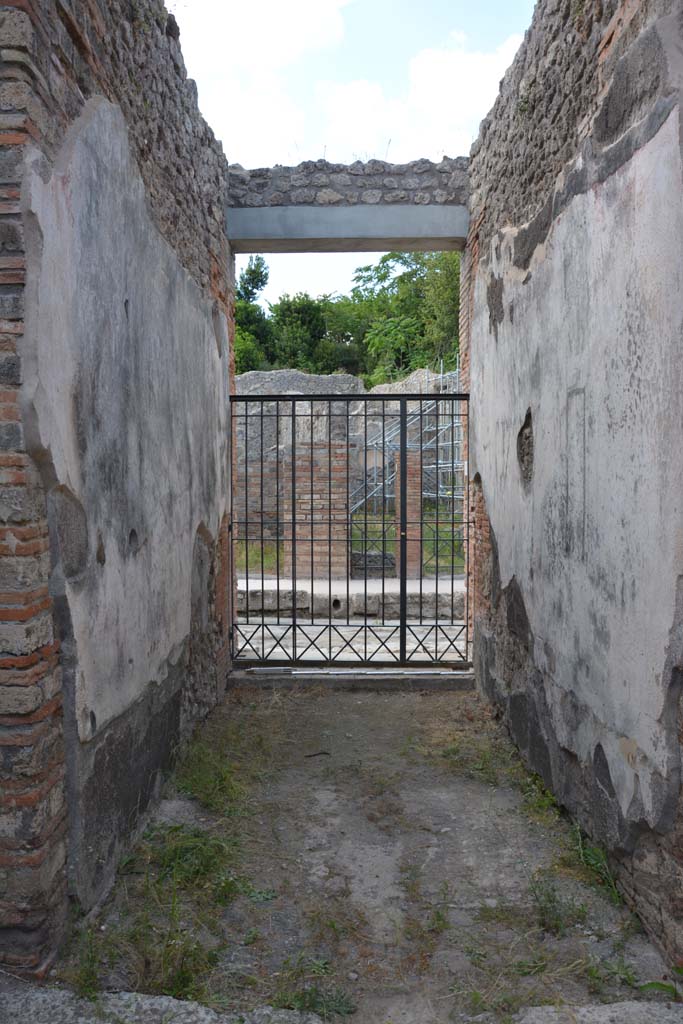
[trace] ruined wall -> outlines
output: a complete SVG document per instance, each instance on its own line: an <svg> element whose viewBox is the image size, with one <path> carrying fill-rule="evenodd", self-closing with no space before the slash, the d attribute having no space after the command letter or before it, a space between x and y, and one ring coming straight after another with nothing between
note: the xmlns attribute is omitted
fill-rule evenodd
<svg viewBox="0 0 683 1024"><path fill-rule="evenodd" d="M186 77L175 23L159 0L17 1L0 5L0 192L0 370L2 374L0 602L3 620L0 689L0 877L0 960L40 970L60 936L67 890L85 908L101 895L178 742L221 693L227 666L228 596L227 524L227 411L231 261L222 220L226 169L222 151L198 112L195 86Z"/></svg>
<svg viewBox="0 0 683 1024"><path fill-rule="evenodd" d="M291 486L291 402L254 402L236 404L233 417L234 437L234 480L233 515L240 544L251 539L260 543L261 529L266 540L283 536L286 521L285 506ZM265 395L293 396L324 394L363 394L365 389L362 379L349 374L317 375L294 369L252 371L235 376L235 394L259 398ZM303 444L325 440L330 426L327 403L311 404L297 403L297 442ZM285 465L290 465L289 476Z"/></svg>
<svg viewBox="0 0 683 1024"><path fill-rule="evenodd" d="M473 406L471 460L478 580L475 590L475 660L480 687L501 705L512 733L530 763L586 827L622 861L621 882L654 935L672 955L683 955L683 878L679 714L683 643L683 526L679 511L683 486L683 364L680 357L683 332L683 210L680 97L683 74L683 13L674 0L539 1L533 23L472 152L472 229L463 281L463 327Z"/></svg>
<svg viewBox="0 0 683 1024"><path fill-rule="evenodd" d="M341 206L390 204L413 205L467 205L469 189L466 158L444 158L438 164L424 158L405 164L394 164L379 160L357 161L350 165L334 164L324 160L308 161L294 167L277 166L273 168L246 169L238 164L230 164L228 193L229 207L296 206Z"/></svg>

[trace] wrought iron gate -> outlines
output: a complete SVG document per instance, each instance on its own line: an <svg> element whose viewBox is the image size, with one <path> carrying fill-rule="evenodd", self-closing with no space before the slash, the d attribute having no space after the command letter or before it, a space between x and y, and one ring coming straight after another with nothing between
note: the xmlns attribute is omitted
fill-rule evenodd
<svg viewBox="0 0 683 1024"><path fill-rule="evenodd" d="M469 545L467 452L469 417L468 395L374 395L234 396L231 400L233 491L231 506L231 558L236 586L231 643L234 662L274 666L298 664L347 667L351 665L402 666L464 665L470 662L469 603L466 583Z"/></svg>

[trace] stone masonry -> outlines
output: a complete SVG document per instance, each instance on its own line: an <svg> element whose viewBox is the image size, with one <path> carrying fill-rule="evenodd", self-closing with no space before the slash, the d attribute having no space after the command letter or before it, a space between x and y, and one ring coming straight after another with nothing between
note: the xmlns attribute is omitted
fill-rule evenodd
<svg viewBox="0 0 683 1024"><path fill-rule="evenodd" d="M348 562L349 515L348 511L347 474L348 449L346 440L297 444L295 456L290 455L285 467L285 479L289 481L284 500L285 523L284 560L284 576L301 581L320 579L345 579L349 571ZM292 488L292 474L297 482Z"/></svg>
<svg viewBox="0 0 683 1024"><path fill-rule="evenodd" d="M196 722L219 700L226 680L232 611L229 559L228 407L233 269L226 218L287 221L271 244L328 247L400 238L413 246L468 244L461 277L461 364L472 391L470 601L479 687L499 708L526 761L612 856L625 895L673 961L683 959L683 820L680 721L683 632L680 424L683 420L683 260L683 141L681 137L683 25L679 0L538 0L532 24L468 161L332 164L325 161L250 171L228 162L198 110L196 87L186 78L177 25L160 0L7 0L0 10L0 962L42 975L64 932L69 896L86 910L104 896L122 855L158 794L161 776ZM313 565L297 550L297 572L347 572L346 437L297 436L297 472L314 479L313 508L300 518L313 539ZM305 207L313 208L318 234L292 236Z"/></svg>
<svg viewBox="0 0 683 1024"><path fill-rule="evenodd" d="M318 375L296 370L283 369L271 371L252 371L235 377L235 391L237 395L254 396L253 402L235 404L233 408L234 440L234 469L235 479L233 510L239 540L253 539L260 542L262 525L265 539L274 539L279 530L281 538L285 527L284 499L291 482L284 469L291 446L291 425L292 403L287 397L322 394L361 394L365 391L362 379L346 374ZM298 416L299 444L310 443L310 429L312 424L315 438L327 436L329 427L327 402L312 406L313 421L307 416ZM256 400L268 395L282 396L283 401L261 402ZM298 407L302 412L306 402Z"/></svg>
<svg viewBox="0 0 683 1024"><path fill-rule="evenodd" d="M470 235L462 273L461 344L472 391L471 446L475 663L480 688L498 704L526 760L590 833L610 850L626 896L673 960L683 957L683 882L680 720L682 633L680 493L683 487L680 435L683 383L679 349L683 327L680 240L683 235L681 112L683 29L680 4L669 0L539 0L533 21L471 154Z"/></svg>
<svg viewBox="0 0 683 1024"><path fill-rule="evenodd" d="M410 448L406 451L406 573L409 578L417 579L422 576L422 466L422 455L420 449ZM396 457L396 494L400 496L403 486L399 453ZM396 561L397 573L401 573L401 538L397 531L396 544ZM397 508L397 522L400 516Z"/></svg>
<svg viewBox="0 0 683 1024"><path fill-rule="evenodd" d="M110 143L123 124L138 181L126 182L147 208L140 225L170 268L174 260L196 307L207 311L213 351L227 378L231 266L221 218L226 169L221 149L198 113L195 86L186 79L175 22L159 0L10 0L0 6L0 284L0 633L0 960L9 966L43 971L66 922L66 887L86 908L106 887L121 849L154 792L159 769L168 763L183 719L188 723L215 700L227 669L227 518L221 523L221 490L228 482L201 470L211 530L201 529L187 549L167 533L166 550L175 547L196 578L192 601L188 579L186 624L175 637L176 679L157 688L156 709L145 694L128 687L128 699L148 715L134 726L123 714L118 734L94 699L78 707L79 695L94 683L87 642L75 640L84 588L91 608L119 557L72 461L68 471L61 459L59 429L45 433L38 381L41 371L43 394L60 394L35 332L52 285L38 277L57 267L86 283L78 247L68 250L65 232L57 264L45 267L51 243L48 207L70 183L54 176L55 162L88 161L75 132L97 133L98 123L107 122ZM110 378L98 395L85 396L97 374L82 362L72 385L65 379L64 418L82 419L80 458L85 462L89 423L106 439L109 419L102 395L116 393L117 382ZM99 457L118 488L117 506L132 511L131 471L113 457L126 441L120 433ZM139 513L125 530L124 564L148 558L153 546ZM103 249L88 258L91 270L109 259L106 293L117 294L122 271L114 262L104 223L95 221ZM121 307L144 347L151 328L131 289ZM112 627L106 642L120 645L118 659L131 670L135 626L127 637ZM98 360L126 336L104 321L97 327ZM103 195L72 193L70 221L87 202L97 218L103 214ZM77 328L65 328L61 312L50 316L61 345ZM150 603L129 578L128 605ZM69 361L57 345L55 374L65 373ZM156 386L176 370L159 359ZM144 402L127 411L129 427L140 418ZM120 368L127 363L125 342L114 357ZM89 303L74 284L83 315ZM104 648L104 633L95 631L94 643ZM126 763L125 793L117 781ZM125 735L138 747L125 751ZM119 164L129 167L122 149Z"/></svg>
<svg viewBox="0 0 683 1024"><path fill-rule="evenodd" d="M300 205L339 206L391 204L408 205L467 205L469 191L467 167L467 158L461 157L455 159L444 157L438 164L423 158L406 164L394 164L379 160L357 161L350 165L335 164L322 160L305 162L295 167L279 167L248 170L237 164L230 164L228 183L229 207L296 206Z"/></svg>

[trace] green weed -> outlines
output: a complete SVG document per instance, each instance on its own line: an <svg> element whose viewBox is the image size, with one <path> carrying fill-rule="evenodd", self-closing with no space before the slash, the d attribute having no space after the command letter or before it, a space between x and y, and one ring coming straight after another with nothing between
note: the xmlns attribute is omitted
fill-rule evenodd
<svg viewBox="0 0 683 1024"><path fill-rule="evenodd" d="M528 912L521 906L502 901L491 907L485 903L477 910L477 919L481 922L487 924L499 924L505 927L516 929L528 926Z"/></svg>
<svg viewBox="0 0 683 1024"><path fill-rule="evenodd" d="M560 810L557 800L538 775L524 771L521 781L521 786L523 797L522 807L527 816L533 820L543 823L551 823L557 820Z"/></svg>
<svg viewBox="0 0 683 1024"><path fill-rule="evenodd" d="M315 1012L324 1020L328 1020L335 1016L345 1016L354 1013L356 1008L347 994L342 989L321 987L317 980L331 973L332 967L328 958L312 957L300 952L296 957L287 958L283 964L278 988L272 999L273 1004L276 1008Z"/></svg>
<svg viewBox="0 0 683 1024"><path fill-rule="evenodd" d="M533 880L530 885L529 890L533 902L538 925L545 931L558 936L564 936L569 928L586 920L587 914L587 908L582 904L577 904L574 900L561 896L556 887L549 879L540 877Z"/></svg>
<svg viewBox="0 0 683 1024"><path fill-rule="evenodd" d="M356 1013L356 1006L346 992L342 988L323 989L316 984L302 988L297 991L280 993L272 1004L278 1008L317 1013L325 1021L329 1020L336 1016L348 1016Z"/></svg>
<svg viewBox="0 0 683 1024"><path fill-rule="evenodd" d="M415 864L404 864L401 868L401 885L409 899L412 901L418 901L421 896L421 872L419 866Z"/></svg>
<svg viewBox="0 0 683 1024"><path fill-rule="evenodd" d="M260 904L267 903L277 898L278 893L272 889L258 889L249 883L245 883L242 891L253 903Z"/></svg>
<svg viewBox="0 0 683 1024"><path fill-rule="evenodd" d="M136 987L142 991L202 1002L206 1000L208 978L218 961L220 953L219 948L210 948L202 943L191 926L183 920L177 889L173 888L168 903L159 902L156 908L146 906L123 937L137 965L138 976Z"/></svg>
<svg viewBox="0 0 683 1024"><path fill-rule="evenodd" d="M240 807L246 796L245 787L238 777L235 765L231 763L225 751L203 740L194 740L176 768L175 779L178 790L195 798L206 808L218 814L234 814Z"/></svg>
<svg viewBox="0 0 683 1024"><path fill-rule="evenodd" d="M426 926L427 931L434 934L440 934L450 928L450 923L446 912L442 907L437 907L433 909Z"/></svg>
<svg viewBox="0 0 683 1024"><path fill-rule="evenodd" d="M572 827L572 844L573 850L580 864L584 867L595 882L604 889L611 902L616 906L622 905L622 898L610 868L605 850L599 845L590 843L578 824L574 823Z"/></svg>
<svg viewBox="0 0 683 1024"><path fill-rule="evenodd" d="M638 988L638 979L633 967L625 962L622 957L615 961L603 961L591 960L586 967L586 975L589 991L594 994L601 994L607 985L612 984L634 988Z"/></svg>
<svg viewBox="0 0 683 1024"><path fill-rule="evenodd" d="M101 954L100 945L94 932L89 928L81 936L78 948L78 960L77 965L70 978L77 995L95 1002L100 991L100 984L99 977L101 965Z"/></svg>
<svg viewBox="0 0 683 1024"><path fill-rule="evenodd" d="M325 909L318 907L308 911L306 915L316 937L322 941L332 940L336 942L358 936L367 924L366 919L362 912L352 905L344 901L334 900L327 900ZM331 906L331 910L327 910L327 906Z"/></svg>
<svg viewBox="0 0 683 1024"><path fill-rule="evenodd" d="M647 993L653 992L663 994L675 1002L683 1002L683 965L673 967L673 972L675 976L671 981L651 981L637 986L639 991Z"/></svg>
<svg viewBox="0 0 683 1024"><path fill-rule="evenodd" d="M474 946L466 946L463 951L473 965L479 966L487 960L488 956L488 952L480 947Z"/></svg>
<svg viewBox="0 0 683 1024"><path fill-rule="evenodd" d="M235 857L234 845L200 828L182 825L165 825L156 827L146 832L144 849L147 853L149 862L157 866L160 880L171 878L183 888L190 888L220 876L233 864Z"/></svg>
<svg viewBox="0 0 683 1024"><path fill-rule="evenodd" d="M548 966L548 962L546 958L540 956L527 959L521 959L514 962L512 969L514 973L522 977L532 977L544 973Z"/></svg>

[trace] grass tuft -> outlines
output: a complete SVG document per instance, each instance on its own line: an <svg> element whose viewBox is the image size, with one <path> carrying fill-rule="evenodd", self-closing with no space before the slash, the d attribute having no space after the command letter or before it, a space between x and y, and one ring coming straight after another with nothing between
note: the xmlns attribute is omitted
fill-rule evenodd
<svg viewBox="0 0 683 1024"><path fill-rule="evenodd" d="M326 990L314 984L292 992L282 992L276 996L273 1004L276 1008L296 1010L302 1012L316 1012L325 1022L337 1016L348 1016L356 1013L356 1007L346 991L337 987Z"/></svg>
<svg viewBox="0 0 683 1024"><path fill-rule="evenodd" d="M538 774L527 773L523 768L520 783L523 796L522 807L527 816L533 820L543 824L550 824L555 822L560 814L560 807L554 795L547 788Z"/></svg>
<svg viewBox="0 0 683 1024"><path fill-rule="evenodd" d="M141 991L206 1003L209 977L219 961L220 949L207 947L199 938L195 930L183 918L177 890L172 890L168 904L159 904L154 913L148 906L139 914L123 938L127 942L136 962L138 975L136 987Z"/></svg>
<svg viewBox="0 0 683 1024"><path fill-rule="evenodd" d="M603 888L610 901L616 906L620 906L623 901L610 868L605 850L600 846L590 842L577 823L573 823L571 836L573 851L579 862L586 870L593 881Z"/></svg>
<svg viewBox="0 0 683 1024"><path fill-rule="evenodd" d="M182 887L187 888L222 875L233 862L235 854L234 846L226 841L199 828L182 825L157 826L147 833L148 846L150 861L158 867L160 880L171 878Z"/></svg>
<svg viewBox="0 0 683 1024"><path fill-rule="evenodd" d="M101 965L101 955L100 944L95 933L89 928L81 935L78 947L77 963L69 979L79 997L95 1002L100 991L100 984L99 977Z"/></svg>
<svg viewBox="0 0 683 1024"><path fill-rule="evenodd" d="M529 889L533 902L538 925L545 931L560 937L565 935L569 928L577 924L585 922L587 915L587 909L585 905L576 903L573 899L562 896L558 891L555 885L548 879L538 877L531 882Z"/></svg>
<svg viewBox="0 0 683 1024"><path fill-rule="evenodd" d="M194 740L176 768L175 781L179 791L196 799L205 807L217 814L228 815L236 813L246 797L246 788L237 775L237 768L227 757L225 752L206 742L199 740Z"/></svg>

